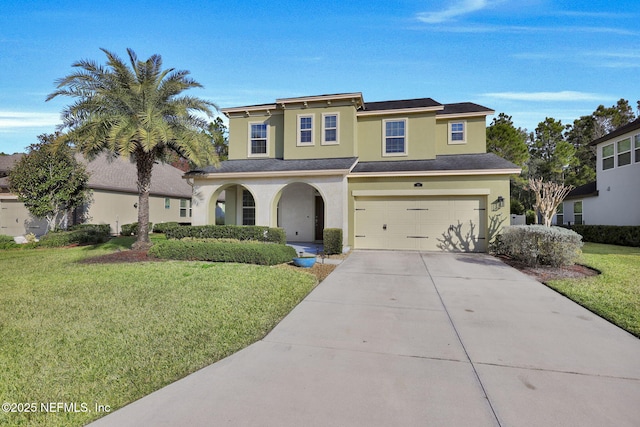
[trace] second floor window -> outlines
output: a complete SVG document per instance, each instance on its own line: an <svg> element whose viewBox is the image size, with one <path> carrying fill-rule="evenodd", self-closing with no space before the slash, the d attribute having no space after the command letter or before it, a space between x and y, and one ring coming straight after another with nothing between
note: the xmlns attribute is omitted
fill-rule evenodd
<svg viewBox="0 0 640 427"><path fill-rule="evenodd" d="M299 115L298 118L298 145L313 145L313 116L307 115L308 116Z"/></svg>
<svg viewBox="0 0 640 427"><path fill-rule="evenodd" d="M631 163L631 140L632 139L628 138L617 142L618 160L618 166L627 165Z"/></svg>
<svg viewBox="0 0 640 427"><path fill-rule="evenodd" d="M602 170L612 169L614 166L614 144L609 144L602 147Z"/></svg>
<svg viewBox="0 0 640 427"><path fill-rule="evenodd" d="M465 131L465 122L449 122L449 144L463 144L466 142Z"/></svg>
<svg viewBox="0 0 640 427"><path fill-rule="evenodd" d="M250 155L267 155L268 153L267 149L268 133L268 125L265 123L251 123L250 126L250 141L249 143Z"/></svg>
<svg viewBox="0 0 640 427"><path fill-rule="evenodd" d="M384 155L407 155L406 132L406 120L385 120L384 122Z"/></svg>
<svg viewBox="0 0 640 427"><path fill-rule="evenodd" d="M338 114L335 113L323 114L323 144L338 144Z"/></svg>
<svg viewBox="0 0 640 427"><path fill-rule="evenodd" d="M636 134L634 138L635 158L635 162L640 162L640 134Z"/></svg>

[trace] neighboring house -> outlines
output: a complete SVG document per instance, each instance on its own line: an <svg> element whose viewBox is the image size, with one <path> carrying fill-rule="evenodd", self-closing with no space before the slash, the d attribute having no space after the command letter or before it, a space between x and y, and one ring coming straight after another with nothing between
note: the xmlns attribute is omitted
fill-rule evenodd
<svg viewBox="0 0 640 427"><path fill-rule="evenodd" d="M18 154L8 155L0 155L0 235L18 236L32 233L39 236L45 233L47 228L47 222L43 219L39 220L32 217L22 203L18 201L18 197L9 191L9 185L8 174L15 162L19 161L24 154Z"/></svg>
<svg viewBox="0 0 640 427"><path fill-rule="evenodd" d="M640 118L596 140L589 144L596 147L596 181L579 187L570 192L564 200L558 223L569 224L616 225L640 225Z"/></svg>
<svg viewBox="0 0 640 427"><path fill-rule="evenodd" d="M88 207L78 210L71 215L70 225L84 221L93 224L110 224L113 234L119 233L122 225L137 221L138 192L137 187L137 172L135 164L124 158L110 158L104 154L89 162L80 155L76 156L85 166L90 176L88 186L92 191L92 201ZM168 164L156 163L153 168L149 201L150 221L154 223L169 222L191 223L191 205L192 187L182 178L183 172ZM0 216L0 234L20 235L32 232L38 236L46 232L46 222L40 224L39 228L34 227L34 222L24 205L17 201L17 196L9 193L7 178L0 178L0 203L2 208ZM13 161L17 161L23 154L8 157L14 157ZM0 155L0 165L10 162L3 160Z"/></svg>
<svg viewBox="0 0 640 427"><path fill-rule="evenodd" d="M190 171L184 177L194 184L193 225L214 224L216 200L221 192L226 192L225 220L227 224L263 225L284 228L289 241L308 242L322 240L325 227L343 229L344 245L360 249L396 249L485 251L493 234L509 221L509 176L520 172L520 168L493 154L486 153L486 116L495 112L474 103L442 104L430 98L365 103L361 93L340 94L278 99L275 103L222 109L229 120L229 159L220 164Z"/></svg>

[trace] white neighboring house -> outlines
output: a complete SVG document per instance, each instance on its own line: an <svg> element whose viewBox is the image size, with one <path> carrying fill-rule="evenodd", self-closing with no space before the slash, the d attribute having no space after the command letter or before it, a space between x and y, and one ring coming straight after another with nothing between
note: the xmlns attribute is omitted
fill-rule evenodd
<svg viewBox="0 0 640 427"><path fill-rule="evenodd" d="M573 224L636 226L640 225L640 118L594 141L590 145L595 146L597 155L596 176L596 181L579 187L571 191L563 203L563 210L558 215L558 223Z"/></svg>

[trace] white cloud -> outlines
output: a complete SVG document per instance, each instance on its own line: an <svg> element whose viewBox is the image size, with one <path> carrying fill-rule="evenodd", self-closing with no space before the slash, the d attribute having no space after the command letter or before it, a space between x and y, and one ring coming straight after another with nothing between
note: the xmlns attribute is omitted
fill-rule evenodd
<svg viewBox="0 0 640 427"><path fill-rule="evenodd" d="M418 14L417 19L422 22L430 24L437 24L449 21L459 16L478 11L490 6L490 2L487 0L461 0L444 10L433 12L423 12Z"/></svg>
<svg viewBox="0 0 640 427"><path fill-rule="evenodd" d="M601 101L610 100L611 97L599 94L574 91L561 91L557 92L495 92L482 94L483 97L514 101L550 102L584 101Z"/></svg>
<svg viewBox="0 0 640 427"><path fill-rule="evenodd" d="M0 111L0 130L8 130L14 128L29 128L55 126L61 123L60 116L58 113L26 112L4 111Z"/></svg>

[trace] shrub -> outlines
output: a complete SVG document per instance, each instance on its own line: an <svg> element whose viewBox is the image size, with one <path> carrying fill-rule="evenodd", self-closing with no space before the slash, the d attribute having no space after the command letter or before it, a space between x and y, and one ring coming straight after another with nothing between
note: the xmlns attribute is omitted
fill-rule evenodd
<svg viewBox="0 0 640 427"><path fill-rule="evenodd" d="M81 244L92 245L106 242L111 238L110 230L110 226L107 224L94 225L90 224L84 224L82 225L74 226L71 231L51 232L41 237L38 246L47 247L59 247L68 246L74 244Z"/></svg>
<svg viewBox="0 0 640 427"><path fill-rule="evenodd" d="M323 242L324 250L325 254L330 255L337 254L341 254L343 249L342 243L343 239L342 228L326 228L323 232Z"/></svg>
<svg viewBox="0 0 640 427"><path fill-rule="evenodd" d="M280 228L271 228L264 226L247 226L225 225L207 225L203 226L186 226L167 229L165 234L168 239L182 239L186 237L216 239L227 238L241 240L251 240L265 242L277 243L282 245L286 244L286 234L284 230Z"/></svg>
<svg viewBox="0 0 640 427"><path fill-rule="evenodd" d="M530 225L535 223L535 219L536 215L535 211L531 210L527 210L525 213L526 220L526 224Z"/></svg>
<svg viewBox="0 0 640 427"><path fill-rule="evenodd" d="M125 236L130 236L134 235L134 236L138 234L138 224L139 223L136 222L129 224L124 224L121 226L121 230L120 235ZM153 223L149 221L149 230L153 230Z"/></svg>
<svg viewBox="0 0 640 427"><path fill-rule="evenodd" d="M13 238L13 237L6 235L0 235L0 249L6 249L17 248L21 246L15 242Z"/></svg>
<svg viewBox="0 0 640 427"><path fill-rule="evenodd" d="M571 225L571 229L583 236L583 240L586 242L609 244L625 246L640 247L640 226L619 226L597 225Z"/></svg>
<svg viewBox="0 0 640 427"><path fill-rule="evenodd" d="M528 226L510 226L504 228L493 244L492 249L497 255L505 255L531 266L540 265L558 266L574 264L581 253L582 237L574 231L559 227L547 227L540 225L530 225Z"/></svg>
<svg viewBox="0 0 640 427"><path fill-rule="evenodd" d="M296 255L294 248L286 245L257 242L243 242L237 243L233 242L204 239L186 239L184 240L168 240L157 243L149 249L149 255L165 259L222 262L231 262L264 265L274 265L291 261Z"/></svg>
<svg viewBox="0 0 640 427"><path fill-rule="evenodd" d="M166 230L170 228L178 227L180 226L178 222L165 222L163 223L156 223L153 228L153 232L156 233L166 233Z"/></svg>

